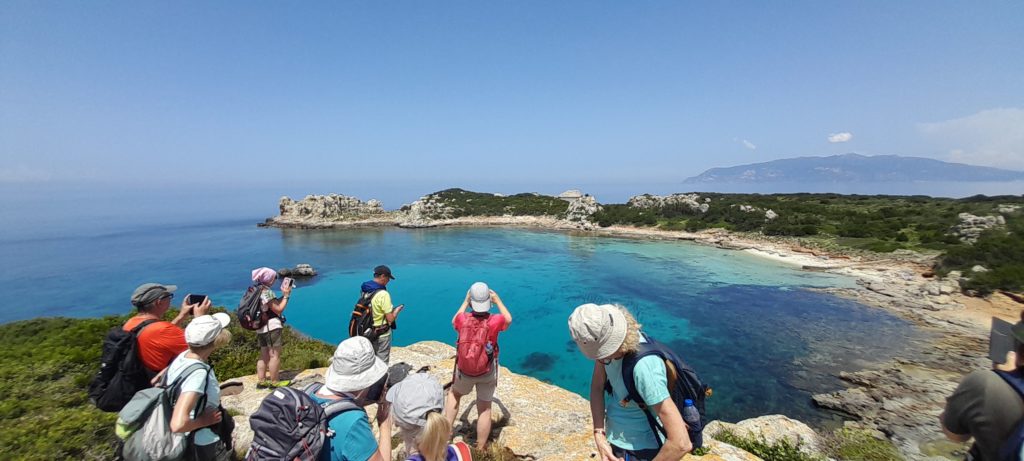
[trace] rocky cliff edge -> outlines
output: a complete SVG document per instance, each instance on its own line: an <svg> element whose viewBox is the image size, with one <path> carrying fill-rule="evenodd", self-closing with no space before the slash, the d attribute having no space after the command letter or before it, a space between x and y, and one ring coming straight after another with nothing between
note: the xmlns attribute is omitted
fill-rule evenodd
<svg viewBox="0 0 1024 461"><path fill-rule="evenodd" d="M581 396L533 378L514 373L502 366L492 413L494 424L492 439L521 459L540 460L591 460L595 456L588 402ZM804 424L779 415L748 420L734 425L714 422L706 430L705 446L710 450L704 456L688 455L683 459L695 461L756 461L761 459L738 448L713 439L713 434L726 427L738 434L751 434L771 440L787 438L794 442L798 441L811 450L820 446L816 433ZM237 451L243 455L253 440L248 419L270 391L256 388L255 375L225 381L222 404L233 415L235 423L234 442ZM451 381L455 352L453 346L432 340L392 349L391 364L408 363L413 371L424 369L444 383ZM455 428L456 438L475 438L475 393L463 398ZM304 370L295 377L293 386L300 387L313 380L322 382L326 369ZM378 410L372 405L366 409L371 418ZM396 446L396 457L401 448Z"/></svg>

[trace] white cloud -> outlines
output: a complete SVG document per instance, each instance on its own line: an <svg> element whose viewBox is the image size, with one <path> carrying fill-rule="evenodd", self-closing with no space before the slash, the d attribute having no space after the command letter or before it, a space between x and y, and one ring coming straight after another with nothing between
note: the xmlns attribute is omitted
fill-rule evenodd
<svg viewBox="0 0 1024 461"><path fill-rule="evenodd" d="M968 116L944 121L918 124L918 130L925 139L946 155L945 159L956 162L1005 168L1024 170L1024 108L997 108L984 110Z"/></svg>
<svg viewBox="0 0 1024 461"><path fill-rule="evenodd" d="M850 141L853 137L852 133L848 132L842 132L838 133L833 133L828 136L828 141L831 143L844 143Z"/></svg>
<svg viewBox="0 0 1024 461"><path fill-rule="evenodd" d="M757 146L748 140L746 139L733 138L735 139L733 140L741 144L746 148L750 150L756 150Z"/></svg>

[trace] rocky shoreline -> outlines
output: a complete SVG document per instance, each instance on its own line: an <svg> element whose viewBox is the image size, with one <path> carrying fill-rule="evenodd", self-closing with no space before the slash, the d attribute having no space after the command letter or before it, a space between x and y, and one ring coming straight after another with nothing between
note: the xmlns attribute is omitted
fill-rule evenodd
<svg viewBox="0 0 1024 461"><path fill-rule="evenodd" d="M479 227L511 227L581 233L587 235L642 239L677 240L741 251L808 270L821 271L854 278L860 287L821 290L890 312L914 324L926 334L901 357L865 370L840 374L848 389L813 396L814 403L824 409L840 412L850 418L846 425L870 430L893 441L908 460L935 460L959 456L965 446L946 442L937 421L946 400L964 373L986 367L988 332L992 315L1014 322L1024 306L998 294L986 301L961 295L957 273L939 281L930 270L934 256L902 251L891 254L839 251L829 248L819 248L799 239L734 233L719 229L691 232L619 226L597 227L588 218L601 207L592 197L576 197L568 207L575 212L562 216L447 216L448 210L430 195L397 211L383 211L375 201L364 203L349 197L336 196L355 207L356 212L332 215L321 208L306 206L307 215L295 214L296 203L325 203L323 199L308 197L301 202L282 198L281 215L267 220L262 226L310 229L391 226L418 228L454 226ZM683 195L680 199L699 207L701 203L695 198ZM673 198L638 196L647 201Z"/></svg>

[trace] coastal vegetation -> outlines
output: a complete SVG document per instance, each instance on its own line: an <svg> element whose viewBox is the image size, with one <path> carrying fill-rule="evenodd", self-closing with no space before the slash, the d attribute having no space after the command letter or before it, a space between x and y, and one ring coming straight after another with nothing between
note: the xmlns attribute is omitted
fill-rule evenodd
<svg viewBox="0 0 1024 461"><path fill-rule="evenodd" d="M104 460L112 457L115 438L113 429L117 414L101 412L89 402L85 391L98 368L102 339L110 328L122 325L129 316L109 316L89 319L41 318L0 325L0 366L4 371L0 376L0 459L67 459ZM220 381L253 373L258 354L254 333L242 329L232 322L231 329L234 338L231 345L215 353L210 359ZM286 326L281 369L298 370L325 366L334 351L330 345L304 336ZM172 319L177 312L168 312L167 319Z"/></svg>
<svg viewBox="0 0 1024 461"><path fill-rule="evenodd" d="M453 218L472 216L501 216L505 215L520 216L556 216L565 214L568 207L568 202L559 198L532 193L523 193L506 196L487 193L472 192L456 188L452 188L430 194L434 199L448 209L448 214Z"/></svg>
<svg viewBox="0 0 1024 461"><path fill-rule="evenodd" d="M592 218L600 226L623 225L692 231L717 228L729 231L798 238L805 243L848 251L892 252L898 250L912 250L941 255L937 267L941 275L956 270L965 274L964 288L984 295L999 290L1020 292L1024 287L1024 196L976 196L959 199L907 196L819 194L711 194L699 194L708 206L705 212L683 202L653 207L638 207L627 204L604 205ZM974 243L956 234L963 213L978 216L1002 216L1007 224L983 231ZM972 273L972 269L979 265L988 271ZM774 218L767 218L769 209Z"/></svg>

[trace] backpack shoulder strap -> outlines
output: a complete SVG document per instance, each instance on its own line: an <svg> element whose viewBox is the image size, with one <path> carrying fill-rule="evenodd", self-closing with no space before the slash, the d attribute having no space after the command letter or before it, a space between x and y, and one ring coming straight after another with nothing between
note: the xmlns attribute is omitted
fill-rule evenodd
<svg viewBox="0 0 1024 461"><path fill-rule="evenodd" d="M180 394L182 383L193 373L200 370L205 370L206 374L204 382L209 379L211 367L203 362L190 364L168 386L167 381L167 376L165 373L163 381L166 392L169 393L171 405L175 405ZM206 405L208 396L205 390L200 396L196 406L196 412L197 416Z"/></svg>
<svg viewBox="0 0 1024 461"><path fill-rule="evenodd" d="M328 421L335 416L348 411L357 409L362 410L362 407L358 406L353 400L346 398L326 402L320 405L325 413L325 417ZM313 382L303 387L302 392L312 396L323 387L323 383Z"/></svg>
<svg viewBox="0 0 1024 461"><path fill-rule="evenodd" d="M329 421L334 417L346 412L354 410L358 410L363 411L363 408L356 404L353 400L346 398L332 401L322 405L325 413L325 418Z"/></svg>
<svg viewBox="0 0 1024 461"><path fill-rule="evenodd" d="M1022 399L1024 399L1024 378L1019 371L1009 372L998 370L993 371L998 375L1013 388Z"/></svg>
<svg viewBox="0 0 1024 461"><path fill-rule="evenodd" d="M449 445L449 455L454 454L454 457L450 456L448 458L449 460L462 461L472 461L472 454L468 445L464 442L459 441Z"/></svg>
<svg viewBox="0 0 1024 461"><path fill-rule="evenodd" d="M130 333L134 336L136 336L147 326L158 321L157 319L149 319L142 322L131 330L130 329Z"/></svg>
<svg viewBox="0 0 1024 461"><path fill-rule="evenodd" d="M667 433L663 426L659 423L651 410L640 395L636 387L634 369L641 359L652 355L660 357L664 360L666 358L662 352L655 347L651 339L642 332L640 334L646 342L640 342L638 351L623 358L622 371L623 383L627 391L627 395L626 400L635 402L643 412L654 435L659 449L663 446L662 437L667 437Z"/></svg>

